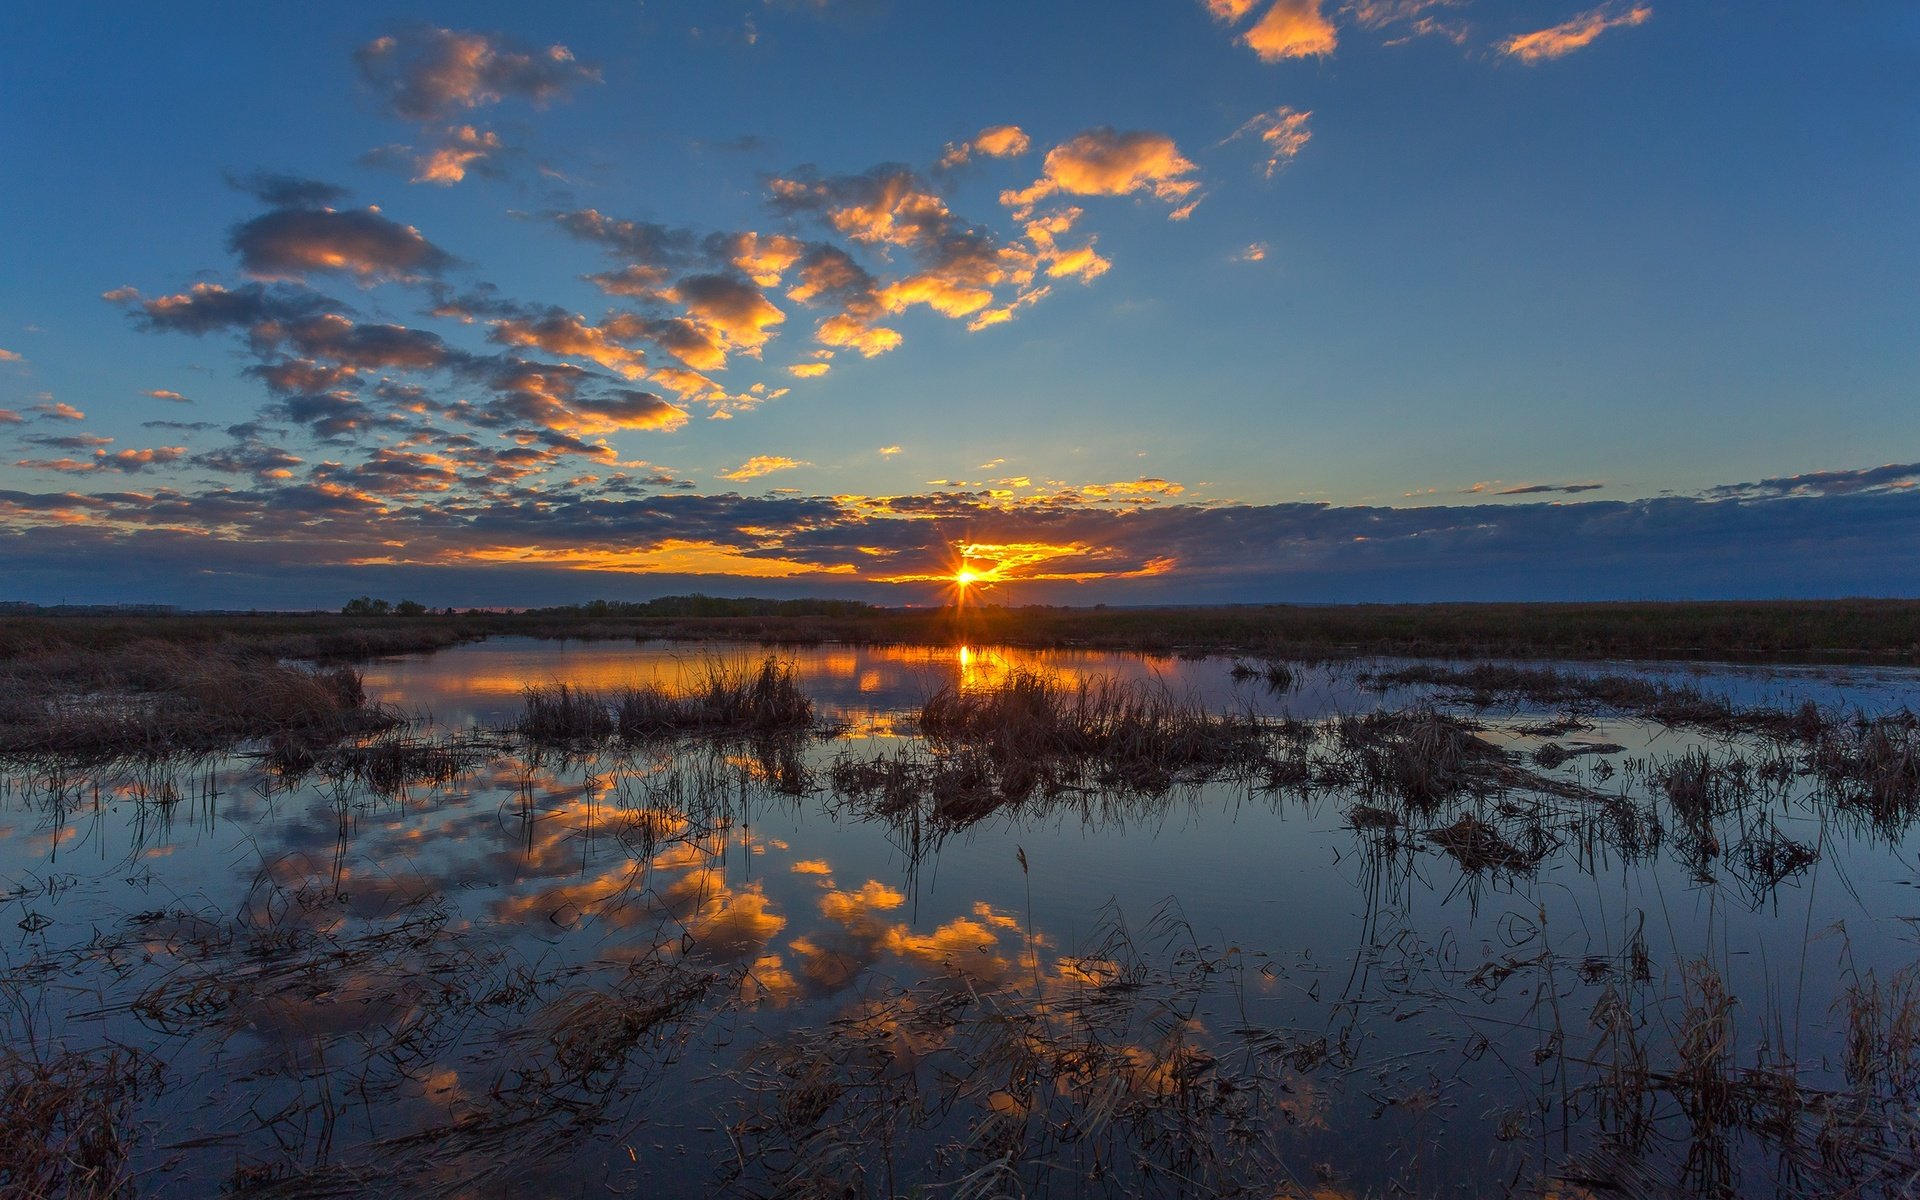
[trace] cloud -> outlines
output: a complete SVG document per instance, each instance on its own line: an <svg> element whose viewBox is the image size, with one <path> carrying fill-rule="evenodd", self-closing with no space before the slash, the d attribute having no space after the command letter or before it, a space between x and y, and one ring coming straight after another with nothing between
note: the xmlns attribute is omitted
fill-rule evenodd
<svg viewBox="0 0 1920 1200"><path fill-rule="evenodd" d="M503 153L504 147L498 135L489 130L480 130L471 125L448 127L437 146L415 158L413 182L450 186L463 180L469 171L493 161Z"/></svg>
<svg viewBox="0 0 1920 1200"><path fill-rule="evenodd" d="M210 604L244 580L266 580L260 602L310 604L384 580L411 587L430 577L478 602L579 594L568 569L664 573L646 586L700 588L696 574L794 581L794 593L888 597L881 580L904 580L931 595L959 538L981 568L1020 583L1021 602L1502 599L1897 594L1920 590L1920 488L1899 485L1920 467L1866 468L1763 481L1755 498L1666 497L1631 501L1508 502L1395 508L1317 504L1228 505L1187 503L1165 479L1084 485L1033 501L963 490L882 497L743 496L645 492L632 478L551 488L508 480L489 494L456 484L417 504L395 489L438 489L447 470L468 478L485 457L538 464L554 450L540 443L497 451L439 438L356 464L320 464L308 478L267 478L187 492L161 486L146 494L0 491L0 546L19 589L57 587L111 597L129 576L178 581L167 587ZM371 558L393 567L356 567Z"/></svg>
<svg viewBox="0 0 1920 1200"><path fill-rule="evenodd" d="M950 170L968 162L976 155L992 158L1016 157L1027 153L1031 146L1031 138L1019 125L991 125L983 129L972 139L958 143L949 143L937 165L938 170Z"/></svg>
<svg viewBox="0 0 1920 1200"><path fill-rule="evenodd" d="M1269 248L1266 242L1252 242L1233 256L1236 261L1255 263L1265 260L1269 252Z"/></svg>
<svg viewBox="0 0 1920 1200"><path fill-rule="evenodd" d="M0 409L0 425L16 425L23 424L26 419L21 413L10 409Z"/></svg>
<svg viewBox="0 0 1920 1200"><path fill-rule="evenodd" d="M786 315L749 282L720 274L699 274L683 278L664 294L666 298L683 305L689 317L717 337L723 346L756 355L770 337L769 328L784 321Z"/></svg>
<svg viewBox="0 0 1920 1200"><path fill-rule="evenodd" d="M821 178L808 169L768 181L775 211L819 213L836 230L857 242L910 246L923 245L953 228L953 219L945 200L920 179L912 169L900 164L881 164L861 174Z"/></svg>
<svg viewBox="0 0 1920 1200"><path fill-rule="evenodd" d="M176 391L165 389L152 389L146 393L149 397L169 402L186 404L192 403L191 399Z"/></svg>
<svg viewBox="0 0 1920 1200"><path fill-rule="evenodd" d="M187 455L185 447L160 447L148 449L130 449L114 452L96 449L92 458L80 460L65 458L50 460L21 460L15 463L17 467L79 475L101 472L114 472L126 474L138 474L150 466L171 464L179 461Z"/></svg>
<svg viewBox="0 0 1920 1200"><path fill-rule="evenodd" d="M1322 0L1276 0L1262 16L1240 35L1239 41L1253 50L1262 61L1275 62L1293 58L1331 55L1337 47L1337 34L1334 23L1321 12Z"/></svg>
<svg viewBox="0 0 1920 1200"><path fill-rule="evenodd" d="M647 267L681 267L695 262L699 249L697 236L692 230L653 223L611 218L593 209L549 212L547 218L575 237L597 243L629 263Z"/></svg>
<svg viewBox="0 0 1920 1200"><path fill-rule="evenodd" d="M562 97L578 84L601 81L598 69L579 62L567 47L557 44L541 49L525 48L499 35L421 26L378 38L360 47L354 56L363 80L397 116L416 121L441 120L457 112L492 105L511 96L542 106Z"/></svg>
<svg viewBox="0 0 1920 1200"><path fill-rule="evenodd" d="M1629 9L1617 4L1605 4L1572 17L1559 25L1509 37L1499 44L1500 51L1529 65L1560 58L1589 45L1609 29L1642 25L1652 17L1653 11L1650 5L1634 5Z"/></svg>
<svg viewBox="0 0 1920 1200"><path fill-rule="evenodd" d="M350 195L347 189L328 183L283 173L255 172L245 175L227 174L226 179L229 185L256 198L271 208L288 208L315 209L335 206Z"/></svg>
<svg viewBox="0 0 1920 1200"><path fill-rule="evenodd" d="M1708 490L1707 495L1715 499L1741 499L1839 496L1861 494L1910 493L1920 486L1920 463L1886 465L1862 469L1821 471L1767 478L1754 482L1720 485Z"/></svg>
<svg viewBox="0 0 1920 1200"><path fill-rule="evenodd" d="M784 456L755 455L733 470L718 472L718 478L738 482L751 480L776 472L812 464Z"/></svg>
<svg viewBox="0 0 1920 1200"><path fill-rule="evenodd" d="M0 362L15 363L25 363L25 357L17 352L8 349L0 348Z"/></svg>
<svg viewBox="0 0 1920 1200"><path fill-rule="evenodd" d="M1306 147L1312 136L1307 124L1312 112L1296 110L1288 106L1282 106L1269 112L1258 114L1246 122L1225 140L1230 141L1246 136L1258 137L1266 153L1265 176L1271 178L1286 166Z"/></svg>
<svg viewBox="0 0 1920 1200"><path fill-rule="evenodd" d="M1520 485L1495 491L1494 495L1507 496L1515 496L1557 493L1564 494L1576 494L1603 489L1605 485L1600 483L1577 483L1558 485L1542 484Z"/></svg>
<svg viewBox="0 0 1920 1200"><path fill-rule="evenodd" d="M642 378L646 374L644 354L623 345L615 330L591 325L580 315L552 310L534 319L505 319L494 322L488 338L500 345L537 348L553 354L584 359L613 370L628 378Z"/></svg>
<svg viewBox="0 0 1920 1200"><path fill-rule="evenodd" d="M1227 23L1235 23L1242 19L1257 6L1258 0L1202 0L1202 2L1215 19Z"/></svg>
<svg viewBox="0 0 1920 1200"><path fill-rule="evenodd" d="M28 406L25 411L47 419L56 420L81 421L85 420L85 413L63 402L43 402Z"/></svg>
<svg viewBox="0 0 1920 1200"><path fill-rule="evenodd" d="M350 210L280 208L234 227L229 243L247 274L262 280L299 280L315 272L351 274L365 283L385 279L407 281L437 274L454 263L452 257L426 239L416 228L389 220L376 209Z"/></svg>
<svg viewBox="0 0 1920 1200"><path fill-rule="evenodd" d="M881 457L886 458L894 456L901 452L902 447L898 445L891 445L889 446L881 447L876 451Z"/></svg>
<svg viewBox="0 0 1920 1200"><path fill-rule="evenodd" d="M103 294L104 300L135 305L135 321L150 331L172 331L200 335L219 330L258 329L276 328L285 323L306 320L332 307L326 298L304 289L249 284L230 289L217 283L197 283L185 292L144 301L133 288L122 288Z"/></svg>
<svg viewBox="0 0 1920 1200"><path fill-rule="evenodd" d="M1458 45L1465 43L1469 32L1465 23L1445 20L1430 14L1435 10L1463 6L1467 0L1349 0L1340 11L1350 15L1356 24L1365 29L1378 30L1397 25L1405 27L1404 35L1388 40L1389 45L1400 44L1415 37L1440 36Z"/></svg>
<svg viewBox="0 0 1920 1200"><path fill-rule="evenodd" d="M1043 161L1043 175L1026 189L1004 192L1000 201L1014 211L1016 219L1026 219L1037 202L1056 194L1119 196L1146 193L1178 206L1171 215L1178 220L1191 212L1200 184L1194 177L1197 166L1181 155L1172 137L1151 131L1118 132L1108 126L1088 130L1051 149Z"/></svg>
<svg viewBox="0 0 1920 1200"><path fill-rule="evenodd" d="M799 378L817 378L825 376L831 369L831 363L817 361L798 363L789 365L787 369L789 373Z"/></svg>

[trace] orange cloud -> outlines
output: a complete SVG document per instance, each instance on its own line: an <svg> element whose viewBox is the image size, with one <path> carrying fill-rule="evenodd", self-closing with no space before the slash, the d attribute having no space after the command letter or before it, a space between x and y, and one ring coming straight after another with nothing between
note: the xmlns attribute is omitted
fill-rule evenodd
<svg viewBox="0 0 1920 1200"><path fill-rule="evenodd" d="M898 331L872 324L857 317L842 313L826 318L816 329L816 339L824 346L857 350L865 357L870 358L897 348L903 341Z"/></svg>
<svg viewBox="0 0 1920 1200"><path fill-rule="evenodd" d="M949 169L966 163L976 154L996 158L1014 157L1027 153L1031 146L1031 137L1017 125L998 125L984 128L971 140L956 144L949 144L938 165L942 169Z"/></svg>
<svg viewBox="0 0 1920 1200"><path fill-rule="evenodd" d="M1333 54L1337 45L1337 34L1333 23L1321 11L1321 0L1275 0L1272 6L1239 37L1240 42L1252 49L1263 62L1276 62L1286 59Z"/></svg>
<svg viewBox="0 0 1920 1200"><path fill-rule="evenodd" d="M734 236L728 254L729 261L761 287L773 287L779 284L784 273L799 260L806 246L797 239L783 234L763 235L751 231Z"/></svg>
<svg viewBox="0 0 1920 1200"><path fill-rule="evenodd" d="M804 461L782 456L755 455L733 470L720 472L717 477L725 480L739 482L761 477L779 471L812 465Z"/></svg>
<svg viewBox="0 0 1920 1200"><path fill-rule="evenodd" d="M610 336L607 329L593 326L577 315L555 313L537 320L515 318L494 322L490 339L503 345L539 348L553 354L584 359L616 371L630 379L638 379L646 374L644 354L620 344Z"/></svg>
<svg viewBox="0 0 1920 1200"><path fill-rule="evenodd" d="M689 318L714 335L725 348L756 356L770 337L770 327L785 321L785 314L752 285L723 275L694 275L682 279L662 295L684 307Z"/></svg>
<svg viewBox="0 0 1920 1200"><path fill-rule="evenodd" d="M1500 44L1501 51L1530 65L1562 57L1590 44L1610 28L1639 26L1651 18L1653 9L1646 5L1637 5L1625 11L1613 5L1603 5L1580 14L1556 26L1510 37Z"/></svg>
<svg viewBox="0 0 1920 1200"><path fill-rule="evenodd" d="M464 179L469 168L500 153L504 147L497 134L467 125L449 128L445 141L431 152L416 159L414 181L449 186Z"/></svg>
<svg viewBox="0 0 1920 1200"><path fill-rule="evenodd" d="M1149 131L1120 132L1104 127L1084 132L1050 150L1044 161L1042 177L1026 189L1003 192L1000 201L1014 211L1015 219L1026 220L1037 202L1056 193L1118 196L1147 192L1166 202L1183 205L1171 215L1177 220L1190 213L1200 184L1193 176L1198 167L1181 155L1172 137Z"/></svg>
<svg viewBox="0 0 1920 1200"><path fill-rule="evenodd" d="M1228 23L1235 23L1244 18L1256 5L1259 0L1202 0L1215 19Z"/></svg>
<svg viewBox="0 0 1920 1200"><path fill-rule="evenodd" d="M1260 140L1267 155L1265 174L1270 179L1288 164L1305 148L1312 136L1307 124L1312 112L1296 110L1288 106L1282 106L1270 112L1257 114L1226 139L1230 141L1243 136L1255 136Z"/></svg>

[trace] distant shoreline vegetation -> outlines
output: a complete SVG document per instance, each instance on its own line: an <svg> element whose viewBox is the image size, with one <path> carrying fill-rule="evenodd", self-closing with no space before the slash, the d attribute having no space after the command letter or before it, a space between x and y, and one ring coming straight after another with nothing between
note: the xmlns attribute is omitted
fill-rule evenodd
<svg viewBox="0 0 1920 1200"><path fill-rule="evenodd" d="M726 640L767 644L1003 645L1034 649L1080 649L1197 656L1228 655L1267 661L1376 656L1675 660L1920 664L1920 600L1511 603L1113 607L994 606L891 608L845 599L779 599L688 595L518 610L434 608L409 599L354 598L339 612L176 612L151 605L32 607L0 604L0 664L54 647L105 652L130 642L156 641L180 646L245 644L252 652L290 659L335 662L434 649L495 636L594 639Z"/></svg>

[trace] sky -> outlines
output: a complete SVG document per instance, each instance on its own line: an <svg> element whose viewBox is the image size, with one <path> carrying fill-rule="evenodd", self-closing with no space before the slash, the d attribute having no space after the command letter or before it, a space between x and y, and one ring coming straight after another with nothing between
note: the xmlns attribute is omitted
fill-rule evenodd
<svg viewBox="0 0 1920 1200"><path fill-rule="evenodd" d="M937 602L962 570L999 603L1194 603L1915 595L1920 582L1920 8L1904 0L1506 0L968 0L632 0L623 4L9 5L0 26L0 600L329 608L363 592L453 606L547 604L688 592Z"/></svg>

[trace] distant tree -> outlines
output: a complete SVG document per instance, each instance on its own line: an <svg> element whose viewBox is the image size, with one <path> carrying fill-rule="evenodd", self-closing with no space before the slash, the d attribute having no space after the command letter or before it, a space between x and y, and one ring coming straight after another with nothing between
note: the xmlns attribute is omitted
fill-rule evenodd
<svg viewBox="0 0 1920 1200"><path fill-rule="evenodd" d="M426 606L416 601L409 599L404 599L395 606L394 611L397 615L404 617L414 617L426 614L427 610Z"/></svg>
<svg viewBox="0 0 1920 1200"><path fill-rule="evenodd" d="M388 600L363 596L350 600L341 610L344 615L355 616L379 616L388 615L392 610L392 606Z"/></svg>

